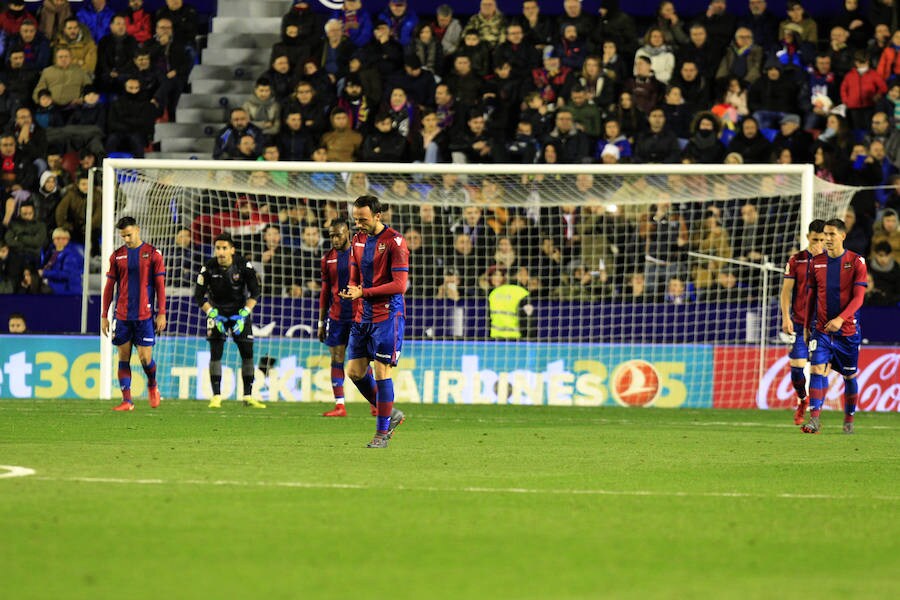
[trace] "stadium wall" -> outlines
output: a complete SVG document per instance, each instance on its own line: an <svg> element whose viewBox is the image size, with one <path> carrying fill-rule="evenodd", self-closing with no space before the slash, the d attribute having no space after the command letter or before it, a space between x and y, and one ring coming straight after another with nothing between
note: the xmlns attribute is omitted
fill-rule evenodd
<svg viewBox="0 0 900 600"><path fill-rule="evenodd" d="M408 341L395 380L398 397L410 402L452 404L520 404L573 406L645 406L699 408L746 408L779 409L792 407L793 399L785 350L772 348L766 355L766 374L757 386L735 383L734 368L743 368L758 351L752 347L687 344L641 346L601 344L453 342ZM0 336L0 398L41 398L90 399L99 397L99 356L97 336L23 336ZM285 355L268 357L275 366L257 374L262 396L268 400L331 402L330 360L322 345L312 340L296 340L284 345ZM895 347L868 346L860 350L860 411L900 412L900 351ZM170 365L159 358L161 393L168 398L208 398L206 369L209 359L208 347L202 339L191 340L192 364ZM825 406L839 410L844 381L832 372ZM235 398L235 372L224 368L223 395ZM145 392L143 376L134 377L132 390L137 398ZM642 359L621 360L623 350L640 353ZM500 364L519 364L519 369L509 372L494 370ZM554 356L552 363L536 364L534 356ZM362 401L348 385L349 401ZM237 356L226 355L225 364L238 364ZM135 357L134 372L141 373Z"/></svg>

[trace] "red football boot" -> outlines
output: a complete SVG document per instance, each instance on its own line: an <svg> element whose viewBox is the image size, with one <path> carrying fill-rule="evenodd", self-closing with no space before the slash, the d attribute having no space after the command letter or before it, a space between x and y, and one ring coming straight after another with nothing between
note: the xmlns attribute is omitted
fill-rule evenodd
<svg viewBox="0 0 900 600"><path fill-rule="evenodd" d="M347 412L344 404L337 404L333 410L323 413L323 416L328 417L347 417Z"/></svg>
<svg viewBox="0 0 900 600"><path fill-rule="evenodd" d="M117 411L134 411L134 405L132 402L122 401L122 403L112 408L112 410Z"/></svg>
<svg viewBox="0 0 900 600"><path fill-rule="evenodd" d="M156 409L160 404L160 394L158 386L152 388L148 388L148 392L149 402L150 407Z"/></svg>
<svg viewBox="0 0 900 600"><path fill-rule="evenodd" d="M806 410L808 406L808 399L804 399L799 401L796 409L794 413L794 425L802 425L804 421L805 415Z"/></svg>

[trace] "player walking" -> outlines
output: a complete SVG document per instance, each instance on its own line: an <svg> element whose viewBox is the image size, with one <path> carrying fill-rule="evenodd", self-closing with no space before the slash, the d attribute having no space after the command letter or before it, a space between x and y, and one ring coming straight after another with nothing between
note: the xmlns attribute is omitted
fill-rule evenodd
<svg viewBox="0 0 900 600"><path fill-rule="evenodd" d="M321 259L321 279L320 308L318 324L318 339L330 349L332 387L335 400L335 408L323 414L327 417L343 417L347 416L344 394L344 358L353 319L353 302L340 297L340 292L348 287L350 275L350 236L348 223L336 222L329 228L329 236L333 247ZM371 414L376 414L374 405Z"/></svg>
<svg viewBox="0 0 900 600"><path fill-rule="evenodd" d="M812 258L822 252L824 239L823 229L825 224L824 220L815 220L810 223L807 235L808 247L790 257L786 266L780 297L780 303L783 322L781 331L794 337L789 354L792 384L797 394L798 401L794 415L794 424L802 425L808 404L805 375L804 371L809 355L804 333L807 328L807 280Z"/></svg>
<svg viewBox="0 0 900 600"><path fill-rule="evenodd" d="M409 253L406 242L400 233L382 222L382 207L377 197L366 195L357 198L353 205L353 218L358 231L351 241L350 272L349 286L339 297L353 301L363 299L354 304L354 318L348 342L347 373L363 395L377 410L376 434L367 448L386 448L395 430L404 420L403 412L393 409L394 392L391 374L392 367L396 366L401 352L405 320L404 294L407 286L409 266ZM368 367L370 360L374 360L374 378Z"/></svg>
<svg viewBox="0 0 900 600"><path fill-rule="evenodd" d="M131 369L130 362L133 346L137 348L139 359L147 377L148 395L150 407L155 409L161 403L156 374L156 364L152 356L156 333L162 332L166 326L166 301L164 277L164 262L160 251L140 239L140 228L133 217L122 217L116 225L124 244L111 254L102 303L101 332L104 336L109 336L110 330L109 310L115 293L116 299L114 316L116 320L112 343L118 347L118 377L123 401L112 409L118 411L132 411L134 407L131 395ZM153 290L155 294L157 313L153 318Z"/></svg>
<svg viewBox="0 0 900 600"><path fill-rule="evenodd" d="M254 376L252 319L251 312L257 304L260 288L257 274L250 261L237 254L232 237L227 232L216 236L214 247L215 256L203 266L196 280L195 300L207 316L207 340L210 346L210 357L209 370L212 393L209 408L221 408L221 393L222 368L221 364L225 343L230 333L238 348L241 358L241 373L243 385L243 402L245 406L265 409L266 405L252 397Z"/></svg>
<svg viewBox="0 0 900 600"><path fill-rule="evenodd" d="M800 429L805 433L818 433L820 429L820 414L828 386L826 368L829 364L843 376L845 385L843 433L853 433L853 424L858 394L857 371L861 335L858 319L858 312L863 303L867 281L867 268L863 257L843 247L847 227L841 219L830 219L824 225L824 253L813 257L809 275L807 329L811 365L810 390L810 418ZM810 328L814 322L814 328L809 338Z"/></svg>

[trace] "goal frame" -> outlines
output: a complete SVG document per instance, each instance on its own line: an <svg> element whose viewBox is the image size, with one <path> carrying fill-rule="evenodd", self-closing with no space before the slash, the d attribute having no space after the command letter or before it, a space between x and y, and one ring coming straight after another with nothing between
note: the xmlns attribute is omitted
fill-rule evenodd
<svg viewBox="0 0 900 600"><path fill-rule="evenodd" d="M622 175L686 175L785 175L800 176L800 231L806 231L813 217L815 190L814 166L810 164L792 165L632 164L609 165L605 164L541 165L504 164L433 164L341 162L324 163L308 161L235 161L109 158L103 161L102 197L101 256L105 270L106 261L119 244L115 229L116 169L162 169L179 171L218 170L314 173L344 173L430 175L453 173L464 175L526 175L530 174L563 175L589 174L600 177ZM109 340L100 335L100 370L99 395L101 399L107 400L112 398L112 375L113 347ZM805 236L800 236L800 242L805 248ZM106 282L101 272L101 281ZM99 309L102 316L102 301Z"/></svg>

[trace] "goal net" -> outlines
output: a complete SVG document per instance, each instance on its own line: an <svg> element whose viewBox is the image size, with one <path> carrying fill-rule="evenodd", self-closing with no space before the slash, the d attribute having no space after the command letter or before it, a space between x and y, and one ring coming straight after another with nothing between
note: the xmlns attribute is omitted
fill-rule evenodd
<svg viewBox="0 0 900 600"><path fill-rule="evenodd" d="M144 240L160 249L167 264L168 328L155 348L163 398L209 398L206 319L193 300L193 284L218 232L231 232L241 254L256 265L264 292L254 313L256 394L269 401L332 401L329 349L317 341L321 255L330 248L329 226L349 218L348 208L359 195L374 194L388 206L382 220L405 235L411 256L404 347L395 382L399 402L675 406L775 406L775 400L755 397L775 355L787 355L779 333L778 297L785 260L804 245L806 227L813 218L842 217L853 191L815 180L811 166L756 165L448 165L109 160L103 164L103 256L121 244L113 225L122 215L136 218ZM229 342L223 362L223 398L240 397L238 350ZM103 339L101 396L111 396L115 372L111 346ZM347 381L347 402L361 399ZM135 376L135 395L144 383Z"/></svg>

